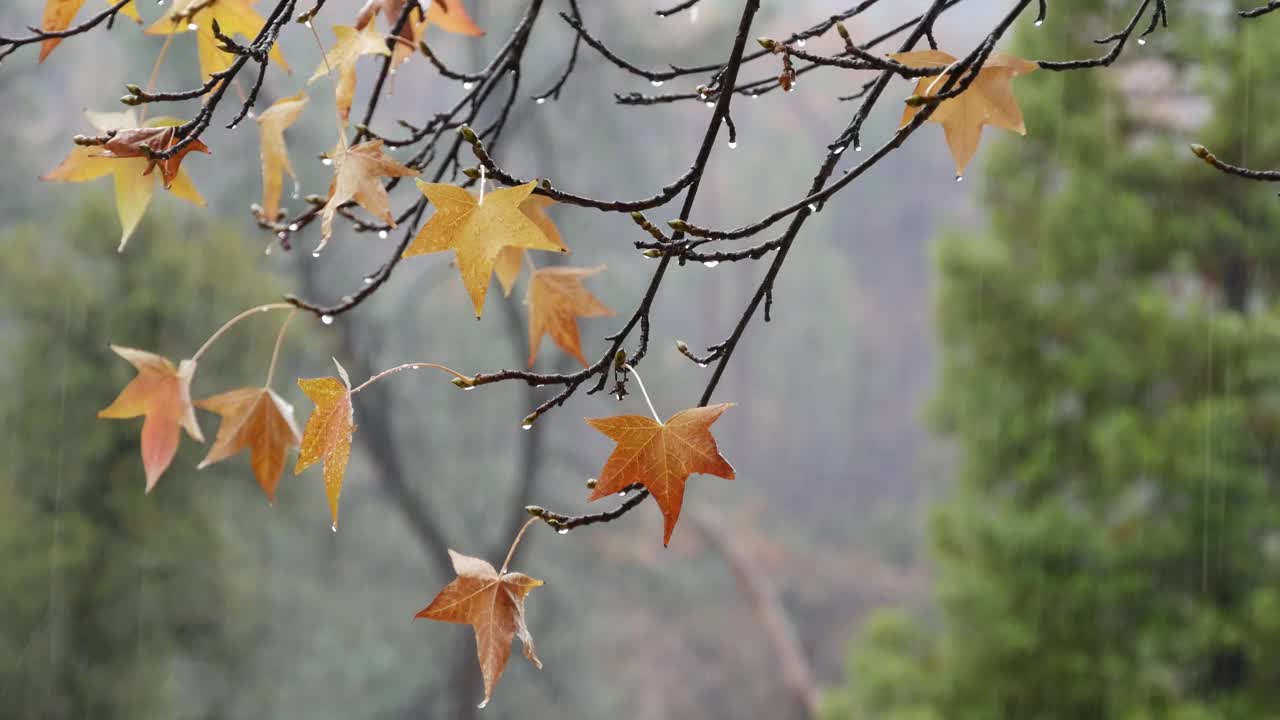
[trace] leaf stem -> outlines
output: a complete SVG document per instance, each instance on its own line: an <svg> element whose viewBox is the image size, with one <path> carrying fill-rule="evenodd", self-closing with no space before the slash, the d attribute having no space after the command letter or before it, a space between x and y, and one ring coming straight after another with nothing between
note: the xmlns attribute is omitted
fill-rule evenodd
<svg viewBox="0 0 1280 720"><path fill-rule="evenodd" d="M277 363L285 334L290 322L296 314L296 307L286 317L277 335L273 349L264 387L269 389L272 383L273 376Z"/></svg>
<svg viewBox="0 0 1280 720"><path fill-rule="evenodd" d="M525 522L516 535L499 571L499 576L506 574L510 563L516 550L528 528L540 519L536 517L532 517Z"/></svg>
<svg viewBox="0 0 1280 720"><path fill-rule="evenodd" d="M662 426L663 422L656 411L639 373L630 364L623 364L623 369L633 374L644 398L652 414L657 422Z"/></svg>
<svg viewBox="0 0 1280 720"><path fill-rule="evenodd" d="M336 82L334 78L333 69L329 61L327 51L313 23L308 21L306 25L310 30L322 56L322 60L325 66L327 78L331 86L336 87ZM337 104L336 94L335 97L335 116L338 122L340 143L344 151L348 149L347 140L345 134L347 122L343 117L340 109Z"/></svg>
<svg viewBox="0 0 1280 720"><path fill-rule="evenodd" d="M470 381L470 378L446 366L433 363L421 362L423 363L409 363L396 366L378 373L372 376L362 384L351 390L351 394L356 394L375 382L385 377L404 370L423 368L434 368L445 372L465 381Z"/></svg>
<svg viewBox="0 0 1280 720"><path fill-rule="evenodd" d="M288 303L272 303L258 306L242 312L231 319L211 335L199 349L189 358L195 363L211 347L213 343L233 326L242 320L257 313L275 310L290 309L295 307Z"/></svg>
<svg viewBox="0 0 1280 720"><path fill-rule="evenodd" d="M163 62L167 55L174 33L170 32L165 38L148 80L146 91L149 95L154 91L158 81L158 75ZM139 118L139 124L142 124L146 118L150 103L143 104L141 114Z"/></svg>

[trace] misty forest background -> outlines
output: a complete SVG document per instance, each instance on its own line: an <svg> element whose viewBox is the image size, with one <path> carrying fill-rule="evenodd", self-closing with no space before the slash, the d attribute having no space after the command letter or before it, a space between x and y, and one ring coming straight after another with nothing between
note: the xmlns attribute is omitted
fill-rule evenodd
<svg viewBox="0 0 1280 720"><path fill-rule="evenodd" d="M739 403L715 428L738 480L692 480L684 522L664 551L656 508L562 537L537 525L521 550L523 566L549 583L528 601L544 672L515 660L485 717L800 718L812 714L802 681L811 680L823 718L1108 718L1280 718L1280 300L1280 202L1271 191L1214 174L1185 150L1193 139L1252 167L1280 166L1280 48L1273 20L1238 23L1227 2L1171 3L1171 26L1107 71L1033 74L1014 82L1030 131L1025 140L991 130L970 178L956 184L940 129L926 129L811 220L776 288L773 322L750 329L717 397ZM5 155L0 198L0 716L20 718L470 718L482 693L469 629L410 620L450 577L445 548L498 560L529 502L578 512L611 445L580 418L642 410L642 400L580 395L524 433L518 422L544 394L508 383L464 394L433 375L406 375L361 394L340 532L331 532L318 472L283 479L273 508L253 481L246 456L197 472L201 449L188 441L157 490L145 497L135 424L94 420L133 371L106 349L110 341L182 357L232 314L290 291L335 301L379 266L393 241L341 233L322 257L274 248L247 211L260 190L254 127L209 136L215 155L186 162L211 211L159 197L122 257L109 186L38 183L88 126L80 111L115 109L124 82L145 79L163 41L122 22L112 32L66 41L43 67L24 51L0 68ZM502 155L515 172L618 198L646 194L686 169L707 112L701 103L617 108L611 93L644 89L588 52L558 103L521 102ZM280 378L328 375L335 355L357 379L399 362L433 359L468 372L523 364L528 354L521 286L477 324L448 257L401 265L387 289L329 327L304 319L287 338ZM696 220L733 226L798 193L854 105L835 102L865 78L830 70L805 75L794 90L738 104L739 147L713 156ZM655 347L643 374L662 414L691 405L707 374L674 351L676 338L697 349L727 336L763 266L682 267L655 309ZM698 17L656 18L649 3L583 3L588 24L625 56L646 65L713 61L727 51L738 3L704 0ZM629 218L564 207L551 210L579 265L608 264L590 287L615 310L632 308L649 273ZM1007 51L1035 59L1095 55L1091 40L1124 24L1132 2L1057 1L1045 27L1023 23ZM203 361L196 396L258 378L279 318L240 326ZM314 156L334 142L329 87L314 85L310 110L288 136L304 194L324 191L330 171ZM517 19L514 2L470 1L486 39L432 35L432 48L462 68L481 60ZM417 61L400 71L385 117L415 118L462 90ZM834 0L769 0L757 34L779 37L845 7ZM1009 3L972 0L937 27L943 49L967 49ZM294 75L271 72L266 102L297 92L320 56L309 34L295 28L282 38ZM545 85L560 69L571 31L552 23L535 34ZM185 88L196 75L194 43L177 38L160 85ZM924 6L904 0L862 15L849 29L864 38ZM0 28L37 19L42 1L17 0L0 9ZM761 612L784 614L799 652L782 654ZM603 352L609 319L584 324L587 356ZM886 100L867 139L890 133L901 109ZM330 0L324 24L350 21L359 2ZM568 369L572 360L545 350L539 366ZM292 384L279 384L301 414L310 406ZM809 47L836 52L835 33Z"/></svg>

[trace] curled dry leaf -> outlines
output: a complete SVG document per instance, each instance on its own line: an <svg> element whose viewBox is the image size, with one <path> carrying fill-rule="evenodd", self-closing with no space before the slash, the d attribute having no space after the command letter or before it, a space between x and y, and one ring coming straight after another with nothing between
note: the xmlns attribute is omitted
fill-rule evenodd
<svg viewBox="0 0 1280 720"><path fill-rule="evenodd" d="M283 133L296 122L308 102L304 91L294 96L279 100L257 117L261 149L260 153L263 179L263 197L261 205L263 218L269 222L274 221L279 213L284 174L297 178L290 161Z"/></svg>
<svg viewBox="0 0 1280 720"><path fill-rule="evenodd" d="M166 151L178 144L182 139L177 134L177 127L170 125L158 127L129 128L118 130L101 147L101 153L104 157L121 158L145 158L147 162L143 175L150 175L158 166L160 170L164 188L169 189L181 168L181 163L190 152L210 153L209 148L198 138L183 146L171 157L164 159L154 159L153 153Z"/></svg>
<svg viewBox="0 0 1280 720"><path fill-rule="evenodd" d="M40 27L44 32L60 32L68 29L84 3L84 0L46 0L45 6ZM61 42L63 38L49 38L42 42L39 57L39 62L43 62L48 56ZM120 9L119 14L141 24L141 19L133 2L130 2ZM115 5L117 0L104 0L109 5Z"/></svg>
<svg viewBox="0 0 1280 720"><path fill-rule="evenodd" d="M983 125L990 125L1025 135L1026 129L1021 111L1012 93L1011 79L1039 68L1036 63L1005 54L995 53L989 57L968 89L955 98L944 100L930 116L929 121L941 124L956 167L956 176L961 176L978 149ZM956 62L955 56L936 50L891 53L889 57L904 65L915 68L946 67ZM920 78L914 92L921 97L935 96L950 76L945 75ZM919 112L920 108L907 105L900 124L905 125Z"/></svg>
<svg viewBox="0 0 1280 720"><path fill-rule="evenodd" d="M43 181L60 182L84 182L111 175L114 182L117 211L122 227L119 248L122 251L146 211L161 175L148 175L152 162L143 157L120 157L106 154L103 148L78 146L51 172L41 177ZM136 127L137 120L133 110L119 113L87 113L91 122L99 132L105 132ZM206 203L192 183L185 169L178 168L166 188L173 195L203 207ZM156 118L148 124L154 126L177 121Z"/></svg>
<svg viewBox="0 0 1280 720"><path fill-rule="evenodd" d="M300 434L295 424L292 406L268 388L245 387L229 391L195 402L196 406L219 414L222 419L217 435L207 455L199 465L200 469L227 459L246 449L250 450L251 464L255 477L270 501L274 502L276 491L284 466L287 449L298 445Z"/></svg>
<svg viewBox="0 0 1280 720"><path fill-rule="evenodd" d="M439 621L472 625L476 636L477 654L483 677L485 694L481 707L487 704L509 660L513 638L518 636L522 642L525 657L541 670L542 664L537 657L532 638L525 621L524 599L531 590L545 584L540 580L518 572L499 572L485 560L460 554L450 549L449 554L458 577L442 589L429 605L415 616Z"/></svg>
<svg viewBox="0 0 1280 720"><path fill-rule="evenodd" d="M385 36L377 30L374 24L370 23L360 30L346 26L333 26L333 31L337 39L336 43L326 54L324 59L308 81L309 85L329 74L331 70L337 75L333 80L335 96L339 113L344 123L348 119L356 85L356 63L362 55L390 55Z"/></svg>
<svg viewBox="0 0 1280 720"><path fill-rule="evenodd" d="M688 409L675 414L662 424L647 416L632 415L585 420L590 425L618 443L606 463L588 500L593 501L619 493L632 484L639 483L650 491L664 516L664 545L668 544L681 511L686 482L691 473L705 473L732 480L735 476L734 468L720 455L710 427L733 403L724 403L711 406Z"/></svg>
<svg viewBox="0 0 1280 720"><path fill-rule="evenodd" d="M339 500L355 427L353 417L350 382L346 372L335 360L341 379L330 377L298 380L299 387L316 406L305 427L295 470L295 476L317 462L322 462L325 490L331 510L333 526L336 530Z"/></svg>
<svg viewBox="0 0 1280 720"><path fill-rule="evenodd" d="M556 226L545 210L556 203L553 199L540 195L531 195L518 206L522 212L543 231L546 236L564 252L568 251ZM524 264L525 249L521 247L507 246L500 251L494 266L494 270L504 291L504 296L510 296L511 292Z"/></svg>
<svg viewBox="0 0 1280 720"><path fill-rule="evenodd" d="M220 42L213 33L212 23L216 20L222 33L231 37L239 36L246 41L254 40L265 24L265 19L252 8L253 0L176 0L167 14L147 29L145 33L153 35L170 35L192 31L196 32L199 61L203 80L207 81L213 74L226 70L235 61L235 56L222 51ZM272 63L287 71L289 70L277 43L269 50Z"/></svg>
<svg viewBox="0 0 1280 720"><path fill-rule="evenodd" d="M472 300L476 317L481 317L488 285L500 252L507 247L565 252L565 248L548 237L541 228L522 211L521 206L530 196L536 184L532 183L485 193L482 203L469 191L453 185L418 182L418 187L437 209L405 251L404 257L454 250L463 282Z"/></svg>
<svg viewBox="0 0 1280 720"><path fill-rule="evenodd" d="M401 164L382 152L383 141L378 139L352 146L340 146L331 154L334 170L334 178L330 185L328 201L322 210L322 238L317 252L325 246L331 237L333 220L338 208L349 201L354 201L380 220L394 228L395 222L391 213L389 196L381 181L382 177L402 177L418 175L418 171Z"/></svg>
<svg viewBox="0 0 1280 720"><path fill-rule="evenodd" d="M197 442L205 441L195 416L190 396L190 386L197 364L191 360L182 360L176 368L167 358L145 351L112 345L111 349L135 367L139 373L125 387L112 403L97 414L98 418L123 419L145 416L141 434L141 451L146 478L146 491L150 492L163 472L169 467L177 451L181 427Z"/></svg>
<svg viewBox="0 0 1280 720"><path fill-rule="evenodd" d="M529 366L533 367L543 336L549 333L556 344L586 367L588 363L581 350L577 318L611 316L616 314L583 286L582 280L606 269L603 265L593 268L550 267L539 269L532 274L528 295L530 331L530 347Z"/></svg>

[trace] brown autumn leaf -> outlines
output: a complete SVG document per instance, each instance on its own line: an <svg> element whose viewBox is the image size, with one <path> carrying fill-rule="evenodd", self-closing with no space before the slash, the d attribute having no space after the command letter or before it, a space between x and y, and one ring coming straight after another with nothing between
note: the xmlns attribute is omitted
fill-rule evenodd
<svg viewBox="0 0 1280 720"><path fill-rule="evenodd" d="M337 40L307 83L309 84L329 75L331 71L337 75L334 79L334 91L340 117L345 123L349 116L356 85L356 65L359 58L364 55L391 55L385 36L377 30L374 23L369 23L360 30L347 26L332 26Z"/></svg>
<svg viewBox="0 0 1280 720"><path fill-rule="evenodd" d="M355 427L353 417L350 380L344 368L334 360L341 379L329 377L297 380L299 387L316 406L305 427L295 470L296 476L317 462L323 462L323 475L327 498L330 505L333 525L336 530L339 500Z"/></svg>
<svg viewBox="0 0 1280 720"><path fill-rule="evenodd" d="M506 247L566 252L565 248L548 237L541 228L522 211L521 206L530 196L536 184L532 182L520 186L495 190L485 194L482 203L471 192L456 186L418 181L419 188L436 209L404 253L404 257L454 250L463 282L472 300L476 317L481 316L490 279L500 251Z"/></svg>
<svg viewBox="0 0 1280 720"><path fill-rule="evenodd" d="M727 479L735 479L734 469L720 454L709 428L733 403L723 403L711 406L688 409L675 414L662 424L647 416L632 415L585 420L588 424L618 443L603 469L589 500L593 501L619 493L632 484L641 483L652 495L664 516L664 546L668 544L681 511L687 478L694 473L712 474Z"/></svg>
<svg viewBox="0 0 1280 720"><path fill-rule="evenodd" d="M541 229L546 236L564 252L568 252L557 227L546 212L547 208L556 203L551 198L541 195L531 195L518 206L522 212ZM500 251L494 266L494 270L504 291L504 296L509 297L523 266L525 251L523 247L507 246Z"/></svg>
<svg viewBox="0 0 1280 720"><path fill-rule="evenodd" d="M284 131L296 122L308 102L304 91L294 96L279 100L257 117L261 148L260 152L263 180L262 216L268 221L274 221L279 213L284 173L297 178L290 161L284 137Z"/></svg>
<svg viewBox="0 0 1280 720"><path fill-rule="evenodd" d="M163 183L159 175L146 176L149 160L140 157L119 158L106 155L101 148L94 146L78 146L53 170L40 178L45 182L86 182L110 175L113 179L118 216L122 227L119 250L123 251L129 239L144 215L157 185ZM105 132L137 126L138 122L132 109L119 113L87 112L89 119L98 131ZM180 169L167 190L174 195L202 207L206 203L192 183L185 169ZM149 127L180 122L173 119L160 118L149 122Z"/></svg>
<svg viewBox="0 0 1280 720"><path fill-rule="evenodd" d="M277 485L284 468L287 449L298 445L300 434L294 422L293 407L268 388L245 387L226 392L195 402L196 406L219 414L223 418L217 435L207 455L197 468L201 469L231 457L246 449L250 450L252 468L258 482L270 501L274 502Z"/></svg>
<svg viewBox="0 0 1280 720"><path fill-rule="evenodd" d="M472 625L476 636L477 654L483 677L485 693L481 708L487 704L509 660L512 640L518 636L522 642L525 657L541 670L542 664L537 657L532 638L525 621L524 599L531 590L545 584L540 580L515 572L499 572L489 563L481 559L460 554L450 549L449 554L458 577L444 587L428 606L414 617L440 621Z"/></svg>
<svg viewBox="0 0 1280 720"><path fill-rule="evenodd" d="M482 36L486 33L476 25L467 12L462 0L427 0L423 3L427 8L427 20L436 26L448 32L476 37Z"/></svg>
<svg viewBox="0 0 1280 720"><path fill-rule="evenodd" d="M1011 79L1039 68L1036 63L1005 54L995 53L988 58L969 88L957 97L942 101L928 120L942 125L956 168L957 177L962 177L968 164L978 149L983 125L990 125L1025 135L1026 129L1021 111L1012 93ZM957 61L954 56L936 49L889 54L890 58L911 68L946 67ZM915 94L924 98L936 95L950 75L920 78L915 89ZM907 105L900 123L905 126L922 108Z"/></svg>
<svg viewBox="0 0 1280 720"><path fill-rule="evenodd" d="M46 0L40 29L46 32L60 32L68 29L77 14L83 5L84 0ZM61 42L63 38L49 38L42 42L38 60L41 64L48 56ZM119 14L141 24L141 19L133 2L130 2L120 9ZM115 5L117 0L104 0L109 5Z"/></svg>
<svg viewBox="0 0 1280 720"><path fill-rule="evenodd" d="M183 146L172 157L165 159L154 159L151 154L169 150L181 142L177 126L170 125L162 127L148 127L120 129L113 134L108 141L101 146L101 155L105 157L120 158L147 158L147 163L143 175L150 175L158 166L160 170L164 186L168 190L180 171L180 166L186 155L192 152L212 154L206 144L198 138Z"/></svg>
<svg viewBox="0 0 1280 720"><path fill-rule="evenodd" d="M558 346L574 357L585 367L588 363L581 350L577 318L612 316L616 314L583 286L582 280L604 270L604 265L591 268L551 267L539 269L532 274L528 295L530 331L530 347L529 366L532 367L537 356L543 336L549 333Z"/></svg>
<svg viewBox="0 0 1280 720"><path fill-rule="evenodd" d="M418 43L424 36L427 28L431 23L415 0L408 20L397 35L397 41L392 50L392 66L397 67L403 64L417 51ZM362 30L381 13L387 21L389 29L393 28L408 0L368 0L359 13L354 25L357 30Z"/></svg>
<svg viewBox="0 0 1280 720"><path fill-rule="evenodd" d="M166 15L149 27L145 32L152 35L171 35L192 31L196 32L199 63L203 81L207 81L213 74L228 69L235 60L235 56L221 50L221 43L213 33L213 23L216 19L222 34L233 37L238 36L244 41L250 42L258 36L266 20L253 9L252 4L257 0L176 0ZM288 68L277 42L270 50L269 56L273 64L288 72Z"/></svg>
<svg viewBox="0 0 1280 720"><path fill-rule="evenodd" d="M333 220L338 208L349 201L354 201L380 220L394 227L395 223L390 208L390 199L380 178L387 177L403 177L417 175L418 171L401 164L382 152L383 140L378 139L352 146L339 146L330 157L334 167L334 178L330 185L328 201L322 210L322 238L317 252L325 246L331 237Z"/></svg>
<svg viewBox="0 0 1280 720"><path fill-rule="evenodd" d="M190 396L190 385L197 366L194 360L182 360L176 368L167 358L145 351L111 345L111 349L135 367L138 372L109 406L98 412L97 418L127 419L145 415L141 435L141 451L146 478L146 492L150 492L174 458L179 444L180 427L199 443L205 441L195 416Z"/></svg>

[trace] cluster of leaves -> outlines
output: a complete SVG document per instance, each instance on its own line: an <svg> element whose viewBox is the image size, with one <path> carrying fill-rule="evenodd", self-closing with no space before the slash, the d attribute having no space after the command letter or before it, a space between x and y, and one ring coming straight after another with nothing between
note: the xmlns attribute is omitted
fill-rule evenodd
<svg viewBox="0 0 1280 720"><path fill-rule="evenodd" d="M1107 65L1116 57L1142 17L1151 16L1151 31L1165 15L1164 0L1143 0L1125 30L1105 40L1114 46L1105 58L1063 63L1032 62L992 52L1004 33L1033 3L1020 0L973 51L959 58L936 49L933 23L959 0L936 0L923 15L859 46L841 23L878 3L869 0L783 42L760 38L764 52L745 51L759 0L747 0L729 59L715 66L650 73L623 60L585 30L575 0L564 18L577 33L571 58L558 83L537 101L557 96L575 66L579 45L587 43L613 64L654 83L712 70L712 80L691 95L618 98L637 105L693 99L714 108L699 154L686 175L646 200L609 202L557 190L548 180L519 180L498 166L484 145L506 124L518 85L519 59L542 4L534 1L486 71L472 75L449 70L423 42L432 27L471 38L483 35L460 0L368 0L349 24L333 27L336 40L306 84L330 79L339 137L325 159L334 171L327 194L307 196L311 208L289 220L281 207L284 177L294 173L284 135L311 105L305 90L277 102L258 116L264 197L254 211L259 224L275 231L286 249L293 234L320 219L315 257L330 243L337 218L349 219L358 230L412 223L405 239L368 289L336 310L346 312L371 294L402 258L451 251L478 320L494 274L508 296L527 263L531 368L545 334L585 367L578 374L552 375L512 370L469 376L435 363L412 363L385 370L355 387L339 363L337 376L297 381L316 408L299 434L289 405L271 389L275 357L262 387L242 387L194 402L189 391L201 354L232 325L263 310L308 310L329 325L331 312L298 300L250 309L223 325L194 355L176 364L151 352L113 346L139 373L100 417L144 417L141 444L148 492L173 460L182 430L203 443L195 408L218 413L222 424L202 467L249 450L255 476L269 499L274 497L289 448L300 445L295 474L321 462L334 529L356 422L353 398L362 388L402 369L429 367L447 372L463 390L506 380L559 384L564 390L525 418L525 429L595 376L602 391L612 370L619 400L630 377L643 387L635 368L648 350L651 304L671 261L757 260L773 252L770 268L730 337L700 359L679 342L680 351L701 364L718 363L699 405L669 417L620 416L587 421L616 443L588 500L635 492L617 511L571 519L531 505L530 514L559 530L617 518L651 494L664 517L663 543L668 543L679 517L687 479L698 472L733 479L735 471L721 455L709 428L731 405L709 403L717 382L758 307L768 320L774 280L801 226L821 205L900 145L926 121L942 124L960 177L976 152L984 125L1026 133L1010 80L1038 68L1061 70ZM253 9L254 0L178 0L145 32L166 37L161 63L173 35L195 34L201 86L171 94L131 85L121 101L130 106L200 99L202 108L188 121L138 117L132 113L90 113L96 136L76 136L76 149L45 180L79 182L111 175L115 182L123 248L146 208L156 184L192 203L204 204L182 165L192 152L211 152L201 138L226 91L254 63L259 71L230 127L250 115L270 64L288 70L277 42L284 24L293 17L320 41L311 25L326 3L294 16L298 0L279 0L265 17ZM748 226L730 231L699 227L687 221L709 156L722 125L736 144L729 104L735 95L792 90L798 75L823 67L875 72L856 117L832 145L806 196ZM661 261L638 308L601 359L591 364L582 349L577 319L613 315L583 284L604 267L535 267L530 250L567 254L569 248L546 211L558 203L630 214L649 239L634 244ZM523 618L523 598L539 581L456 554L458 577L421 616L475 625L487 696L504 668L513 636L524 639L528 657L537 663ZM473 120L498 80L510 72L512 93L492 127L477 133L451 113L437 115L402 142L378 135L367 127L388 75L419 52L444 76L486 89L467 98ZM845 147L857 147L861 125L894 77L918 80L897 130L884 146L827 185ZM132 3L121 0L80 25L73 25L83 0L48 0L39 38L43 60L62 39L123 15L141 21ZM365 121L348 137L361 57L382 58ZM790 223L783 237L740 252L701 253L702 244L755 236L785 218ZM779 56L783 74L739 87L738 72L747 62ZM844 40L844 51L828 57L805 52L804 41L835 28ZM687 190L681 216L669 222L670 234L648 221L643 212L666 204ZM406 212L394 213L388 191L410 176L421 192ZM448 129L459 134L431 182L418 178L435 158L435 144ZM418 142L435 138L407 163L394 159L386 149ZM898 53L874 54L867 49L905 31L907 36ZM621 345L638 326L641 345L630 358ZM480 166L462 168L460 147L470 147ZM0 59L27 41L0 38ZM469 178L459 184L441 182L448 173ZM927 38L933 50L913 50ZM506 187L487 190L488 178ZM357 206L375 220L359 219Z"/></svg>

